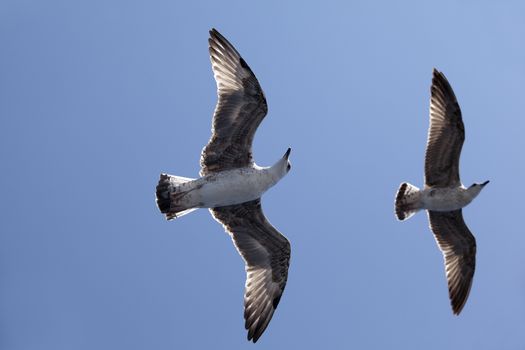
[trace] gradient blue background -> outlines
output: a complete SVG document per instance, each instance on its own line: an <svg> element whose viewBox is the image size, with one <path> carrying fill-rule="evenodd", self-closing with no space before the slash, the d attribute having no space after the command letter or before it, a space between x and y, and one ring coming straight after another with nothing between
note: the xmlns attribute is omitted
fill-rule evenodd
<svg viewBox="0 0 525 350"><path fill-rule="evenodd" d="M523 349L525 345L525 235L523 228L524 137L525 11L524 2L446 1L437 2L351 1L309 3L276 1L3 1L0 5L0 350L180 349ZM216 92L207 50L208 29L215 27L235 45L257 76L267 96L270 112L255 135L254 154L259 165L271 165L291 145L292 172L264 196L263 206L268 217L292 242L292 258L287 287L271 324L256 346L247 342L243 322L244 266L229 237L204 209L170 223L156 209L154 191L160 171L194 178L199 172L199 154L209 137ZM461 173L464 184L492 180L480 196L463 213L478 242L477 268L471 295L460 317L451 315L442 258L429 229L425 212L402 224L393 217L393 197L402 180L421 186L428 119L429 88L433 66L443 71L451 82L463 111L467 139L462 154Z"/></svg>

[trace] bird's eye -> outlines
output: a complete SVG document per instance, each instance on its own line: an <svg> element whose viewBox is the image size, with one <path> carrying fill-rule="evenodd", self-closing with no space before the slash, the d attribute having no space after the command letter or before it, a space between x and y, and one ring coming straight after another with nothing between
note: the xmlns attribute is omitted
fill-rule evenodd
<svg viewBox="0 0 525 350"><path fill-rule="evenodd" d="M290 171L291 167L291 166L289 163L287 166L287 171Z"/></svg>

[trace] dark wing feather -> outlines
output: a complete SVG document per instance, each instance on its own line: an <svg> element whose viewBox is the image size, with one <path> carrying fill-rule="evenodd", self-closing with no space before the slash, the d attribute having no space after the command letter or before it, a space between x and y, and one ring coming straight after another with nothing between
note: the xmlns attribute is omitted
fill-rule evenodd
<svg viewBox="0 0 525 350"><path fill-rule="evenodd" d="M245 322L245 327L248 331L248 339L255 343L262 334L268 325L278 304L286 284L291 250L288 240L267 221L261 209L260 198L246 203L209 209L216 220L222 224L231 236L235 246L245 261L247 276L244 300L245 310L244 314Z"/></svg>
<svg viewBox="0 0 525 350"><path fill-rule="evenodd" d="M442 73L434 69L431 90L430 113L430 122L425 159L425 182L427 186L434 187L448 187L460 185L459 166L460 155L465 136L464 126L460 108L450 84Z"/></svg>
<svg viewBox="0 0 525 350"><path fill-rule="evenodd" d="M444 256L449 293L451 304L454 314L459 315L466 302L471 288L475 267L476 242L474 237L464 222L461 209L453 211L447 212L428 211L430 227L433 232L438 245Z"/></svg>
<svg viewBox="0 0 525 350"><path fill-rule="evenodd" d="M202 151L201 160L201 177L213 172L223 171L234 168L245 167L253 164L251 150L253 138L257 128L267 113L267 103L263 92L255 76L249 67L232 45L216 30L210 30L209 49L212 66L218 90L218 101L214 114L212 125L212 135L209 142Z"/></svg>

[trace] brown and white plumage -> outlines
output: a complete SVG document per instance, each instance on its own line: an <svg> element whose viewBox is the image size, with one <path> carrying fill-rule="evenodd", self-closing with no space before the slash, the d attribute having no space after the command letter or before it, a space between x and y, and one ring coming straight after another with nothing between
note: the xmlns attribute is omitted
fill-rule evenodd
<svg viewBox="0 0 525 350"><path fill-rule="evenodd" d="M258 167L252 159L252 144L255 132L267 112L267 103L263 92L254 74L233 46L217 30L211 29L209 41L209 51L215 79L217 83L218 99L212 122L212 136L201 154L201 178L194 179L162 174L157 187L157 205L168 220L182 216L197 208L208 208L215 219L222 224L231 237L235 246L245 262L247 275L244 303L245 327L248 331L248 340L257 341L266 329L280 300L286 284L290 257L290 245L287 239L268 222L261 209L261 195L287 174L291 166L288 160L290 149L272 167Z"/></svg>
<svg viewBox="0 0 525 350"><path fill-rule="evenodd" d="M252 151L252 143L256 130L268 111L266 99L257 79L250 68L234 47L217 30L210 30L209 49L212 66L218 89L218 101L213 118L211 139L201 154L201 176L232 169L253 166ZM287 239L267 221L261 209L260 198L249 202L210 209L215 219L221 223L230 234L236 247L246 264L247 277L245 295L245 326L248 331L248 339L256 342L267 327L278 304L286 284L290 254L290 245Z"/></svg>
<svg viewBox="0 0 525 350"><path fill-rule="evenodd" d="M218 171L251 166L253 162L251 149L255 131L267 113L268 109L264 94L255 76L249 67L233 46L216 30L210 30L209 49L212 66L218 90L218 100L213 118L211 139L202 152L201 159L201 176Z"/></svg>
<svg viewBox="0 0 525 350"><path fill-rule="evenodd" d="M453 187L461 185L459 170L460 155L465 138L465 131L460 108L452 88L443 73L434 69L431 90L430 113L430 123L425 160L425 182L427 187ZM430 227L434 234L439 247L443 254L451 304L454 314L460 313L468 297L471 288L475 267L476 242L474 237L464 222L461 209L447 212L428 211Z"/></svg>
<svg viewBox="0 0 525 350"><path fill-rule="evenodd" d="M460 155L465 137L465 131L460 108L450 84L442 73L434 69L431 89L430 112L430 122L425 159L425 185L431 187L451 187L460 185L459 166Z"/></svg>
<svg viewBox="0 0 525 350"><path fill-rule="evenodd" d="M475 270L476 248L476 242L474 237L464 222L461 209L453 211L446 212L428 211L430 227L434 234L437 243L444 256L446 273L448 284L449 296L454 314L458 315L462 310L469 295Z"/></svg>
<svg viewBox="0 0 525 350"><path fill-rule="evenodd" d="M400 185L395 202L395 210L398 220L406 220L423 208L428 211L429 223L439 247L443 254L450 298L453 313L457 315L461 312L469 295L475 270L476 242L474 237L464 222L461 209L470 203L481 191L488 181L465 188L461 182L459 172L459 164L460 156L465 137L465 132L460 108L455 95L448 81L442 73L434 69L431 89L430 110L430 121L425 158L425 187L422 191L413 185L406 183Z"/></svg>
<svg viewBox="0 0 525 350"><path fill-rule="evenodd" d="M247 277L244 300L245 312L245 327L248 331L248 339L256 342L268 325L279 302L287 281L290 253L290 245L287 239L269 223L262 212L260 199L232 206L209 209L217 221L221 223L230 234L237 250L243 258L246 264Z"/></svg>

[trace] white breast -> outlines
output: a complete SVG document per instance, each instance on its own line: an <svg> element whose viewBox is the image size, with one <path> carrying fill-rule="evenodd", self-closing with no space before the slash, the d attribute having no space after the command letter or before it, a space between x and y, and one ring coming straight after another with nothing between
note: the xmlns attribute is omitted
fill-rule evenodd
<svg viewBox="0 0 525 350"><path fill-rule="evenodd" d="M196 197L198 196L199 206L208 208L238 204L253 200L260 198L262 194L274 184L271 174L263 169L247 168L241 168L214 174L202 178L202 186L197 190Z"/></svg>
<svg viewBox="0 0 525 350"><path fill-rule="evenodd" d="M464 187L457 187L455 188L428 188L422 191L422 205L424 209L438 211L450 211L460 209L469 204L473 200Z"/></svg>

